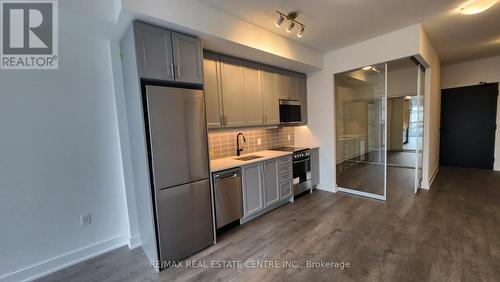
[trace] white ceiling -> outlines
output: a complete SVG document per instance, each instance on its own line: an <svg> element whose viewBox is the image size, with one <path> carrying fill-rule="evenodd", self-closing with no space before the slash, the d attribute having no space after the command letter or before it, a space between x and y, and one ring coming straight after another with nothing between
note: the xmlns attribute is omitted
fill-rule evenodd
<svg viewBox="0 0 500 282"><path fill-rule="evenodd" d="M468 16L457 14L458 8L466 0L317 0L311 1L285 0L198 0L275 33L320 51L327 52L359 42L418 23L423 23L424 28L444 63L454 62L474 58L479 58L496 54L500 54L500 3L482 14ZM306 24L306 31L301 39L296 37L296 32L286 33L284 23L279 30L273 25L278 17L275 10L287 13L291 11L299 11L298 20Z"/></svg>

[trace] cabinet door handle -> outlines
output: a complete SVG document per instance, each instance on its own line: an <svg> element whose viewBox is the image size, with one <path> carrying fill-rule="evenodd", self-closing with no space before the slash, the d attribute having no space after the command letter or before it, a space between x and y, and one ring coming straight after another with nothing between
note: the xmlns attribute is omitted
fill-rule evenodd
<svg viewBox="0 0 500 282"><path fill-rule="evenodd" d="M175 79L174 66L175 65L171 64L169 65L170 69L170 74L171 78Z"/></svg>

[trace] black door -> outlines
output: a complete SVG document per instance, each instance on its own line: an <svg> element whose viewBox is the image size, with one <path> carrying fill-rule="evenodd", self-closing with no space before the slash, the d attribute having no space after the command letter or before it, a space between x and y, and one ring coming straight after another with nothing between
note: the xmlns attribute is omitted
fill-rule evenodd
<svg viewBox="0 0 500 282"><path fill-rule="evenodd" d="M467 167L485 169L493 169L496 122L497 99L498 93L498 83L491 83L474 86L446 89L442 90L441 113L440 159L440 165Z"/></svg>

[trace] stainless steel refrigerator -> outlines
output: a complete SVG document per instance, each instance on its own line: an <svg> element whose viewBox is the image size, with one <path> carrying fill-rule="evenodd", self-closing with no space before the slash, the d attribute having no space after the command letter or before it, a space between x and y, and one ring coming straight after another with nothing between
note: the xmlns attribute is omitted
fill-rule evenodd
<svg viewBox="0 0 500 282"><path fill-rule="evenodd" d="M183 259L212 244L214 240L212 213L211 193L209 177L209 163L203 90L146 85L144 96L151 174L155 199L156 221L159 257L163 261L173 261Z"/></svg>

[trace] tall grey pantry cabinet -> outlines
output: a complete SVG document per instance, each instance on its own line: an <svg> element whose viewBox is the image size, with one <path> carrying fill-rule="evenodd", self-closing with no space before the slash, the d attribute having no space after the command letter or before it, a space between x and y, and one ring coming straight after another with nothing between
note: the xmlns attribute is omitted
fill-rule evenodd
<svg viewBox="0 0 500 282"><path fill-rule="evenodd" d="M120 42L121 59L125 98L125 108L119 106L120 115L127 116L119 124L122 137L124 166L132 172L125 184L130 217L138 220L131 228L138 230L139 243L148 258L151 262L180 260L214 243L211 191L209 180L208 150L206 134L205 105L202 88L203 84L202 49L200 39L137 21L134 21ZM161 264L154 264L155 270L161 270ZM171 147L178 148L175 152L170 151Z"/></svg>

